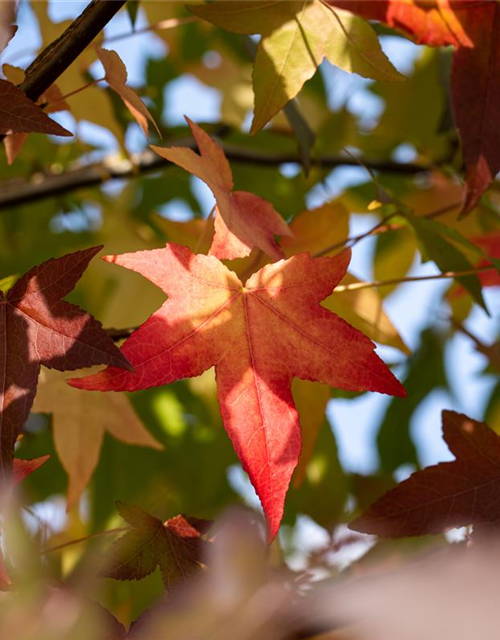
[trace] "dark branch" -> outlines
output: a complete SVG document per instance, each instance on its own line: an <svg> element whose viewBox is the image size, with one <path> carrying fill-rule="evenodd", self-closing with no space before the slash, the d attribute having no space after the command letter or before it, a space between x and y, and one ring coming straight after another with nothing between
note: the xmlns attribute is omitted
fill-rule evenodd
<svg viewBox="0 0 500 640"><path fill-rule="evenodd" d="M26 77L20 87L32 101L36 101L62 74L77 58L100 32L126 2L126 0L92 0L80 16L74 20L58 39L45 48L26 70Z"/></svg>
<svg viewBox="0 0 500 640"><path fill-rule="evenodd" d="M31 100L35 102L62 74L77 58L100 32L126 2L128 0L92 0L80 16L78 16L58 38L44 49L31 64L26 71L25 79L20 87ZM4 140L5 134L0 135L0 141Z"/></svg>
<svg viewBox="0 0 500 640"><path fill-rule="evenodd" d="M35 201L39 201L92 186L96 186L115 179L128 179L172 166L170 162L148 150L135 158L133 162L128 161L108 159L101 162L78 167L59 174L33 175L29 181L19 179L0 182L0 210ZM245 149L221 144L229 162L272 167L277 167L286 163L301 164L301 159L296 154L269 154L251 149ZM388 161L370 161L363 158L363 164L375 171L391 172L397 174L412 175L428 171L433 168L411 163L399 163ZM312 165L330 169L342 166L362 166L353 158L337 155L311 159ZM196 148L194 139L176 140L176 145Z"/></svg>

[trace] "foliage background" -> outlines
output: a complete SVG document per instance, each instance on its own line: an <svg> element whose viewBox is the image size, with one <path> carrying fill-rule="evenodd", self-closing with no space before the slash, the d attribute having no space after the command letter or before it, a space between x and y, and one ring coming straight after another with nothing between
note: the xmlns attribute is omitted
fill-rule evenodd
<svg viewBox="0 0 500 640"><path fill-rule="evenodd" d="M499 377L471 339L449 323L450 309L465 327L487 345L498 336L498 290L484 291L491 317L462 297L451 306L441 299L451 285L448 281L410 283L380 290L386 310L412 354L411 359L386 346L378 351L405 383L412 403L367 393L357 397L334 397L329 404L325 424L306 484L290 493L280 541L292 567L308 566L308 553L328 545L331 535L342 537L356 497L360 503L419 467L452 457L441 439L440 414L443 408L460 410L479 420L486 416L493 429L500 433ZM51 460L24 484L33 506L26 522L49 546L121 525L114 506L117 499L140 505L165 519L183 512L210 519L238 500L255 505L257 501L223 430L210 375L197 379L134 394L130 399L136 413L165 450L128 446L106 433L97 469L79 507L65 513L66 476L53 446L50 416L33 413L18 451L23 458L52 453ZM449 71L450 51L421 47L380 27L382 47L408 80L402 87L348 75L326 62L300 94L299 107L317 137L312 157L337 154L345 147L373 160L430 164L446 157L451 167L458 168L456 135L451 124L446 78ZM251 63L239 37L195 20L169 30L120 37L130 31L130 18L124 10L104 30L104 45L117 50L127 66L130 85L137 87L163 131L162 145L189 134L183 119L184 114L219 135L227 145L297 157L297 141L283 115L253 139L248 136L252 98L250 82ZM205 186L178 168L173 168L124 181L117 180L0 212L0 275L19 274L47 258L102 243L107 254L146 249L183 236L177 223L208 216L213 199ZM76 160L87 163L110 157L117 163L147 149L148 143L119 100L102 84L74 97L70 104L73 114L57 113L53 117L77 135L69 141L32 135L12 167L0 160L0 180L42 173L48 168L63 172ZM349 227L352 236L371 228L379 218L366 207L378 194L364 166L323 169L315 165L306 177L297 162L268 167L255 162L232 162L237 187L266 197L285 218L341 197L350 212ZM70 298L99 318L105 327L123 328L140 324L163 300L157 289L138 275L94 262ZM396 232L360 241L353 251L352 271L363 280L397 276L440 273L432 262L421 264L414 241ZM37 2L21 2L18 34L0 61L22 67L61 32L63 22L80 14L86 2ZM460 199L460 191L449 171L404 176L380 172L377 179L420 213ZM130 621L162 591L157 573L143 582L112 585L101 597ZM181 3L144 1L139 6L135 28L139 30L166 18L189 16ZM80 72L74 64L59 83L64 94L103 73L98 61ZM56 558L63 572L73 572L87 552L71 547ZM366 547L359 542L330 557L333 565L343 564ZM486 209L497 216L498 191L494 185ZM478 235L480 229L466 221L464 235Z"/></svg>

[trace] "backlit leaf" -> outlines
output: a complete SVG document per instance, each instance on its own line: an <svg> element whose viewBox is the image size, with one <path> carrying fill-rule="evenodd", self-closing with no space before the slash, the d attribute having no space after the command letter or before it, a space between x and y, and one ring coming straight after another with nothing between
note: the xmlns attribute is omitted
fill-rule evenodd
<svg viewBox="0 0 500 640"><path fill-rule="evenodd" d="M247 280L245 285L216 258L193 254L185 247L169 244L163 249L113 256L107 260L139 272L162 288L169 297L166 303L124 343L123 352L136 369L133 373L123 374L117 367L111 367L99 374L70 382L75 387L91 390L136 390L169 383L181 378L197 376L215 364L219 400L225 427L263 505L268 521L268 532L271 539L276 535L281 520L286 492L300 452L300 427L290 388L294 376L353 391L368 390L404 396L404 389L374 352L374 346L369 339L335 315L319 305L344 275L349 259L349 252L336 257L314 259L304 254L266 266Z"/></svg>
<svg viewBox="0 0 500 640"><path fill-rule="evenodd" d="M152 147L156 153L185 169L205 182L211 189L216 199L215 226L215 234L209 254L221 259L232 259L247 256L255 245L274 259L280 259L284 255L274 238L275 235L291 235L287 224L268 202L251 193L240 191L233 191L234 186L231 169L222 149L196 124L186 118L200 151L199 155L190 149L182 147L172 147L168 148Z"/></svg>

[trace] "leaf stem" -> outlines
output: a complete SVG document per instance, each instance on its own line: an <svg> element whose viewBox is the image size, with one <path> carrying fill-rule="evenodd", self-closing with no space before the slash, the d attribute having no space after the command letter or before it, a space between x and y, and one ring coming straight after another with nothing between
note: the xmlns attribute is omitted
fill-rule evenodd
<svg viewBox="0 0 500 640"><path fill-rule="evenodd" d="M105 39L105 44L125 39L137 35L153 31L158 31L169 30L181 26L192 23L199 20L195 15L182 18L175 18L167 19L151 25L149 25L140 29L136 29L132 31L124 32Z"/></svg>
<svg viewBox="0 0 500 640"><path fill-rule="evenodd" d="M337 249L341 249L347 247L351 248L360 241L370 236L380 233L401 228L404 225L388 225L388 222L395 216L400 215L400 211L396 211L386 216L370 229L362 233L355 236L350 236L332 245L313 255L313 257L321 257L328 254ZM442 207L436 210L423 215L422 218L431 219L435 218L450 212L459 207L462 203L456 202Z"/></svg>
<svg viewBox="0 0 500 640"><path fill-rule="evenodd" d="M88 88L106 80L106 78L104 77L89 82L82 86L70 92L51 102L48 102L41 106L45 108L66 100L67 99L87 89Z"/></svg>
<svg viewBox="0 0 500 640"><path fill-rule="evenodd" d="M62 549L67 547L81 543L92 539L106 536L123 532L130 530L130 527L124 526L89 535L84 537L72 540L61 544L46 548L41 551L41 555L45 555Z"/></svg>

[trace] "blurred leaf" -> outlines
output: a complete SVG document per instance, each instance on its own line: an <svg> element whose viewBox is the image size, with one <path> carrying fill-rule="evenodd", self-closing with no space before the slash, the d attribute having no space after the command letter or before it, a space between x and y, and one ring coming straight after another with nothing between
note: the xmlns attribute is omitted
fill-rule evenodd
<svg viewBox="0 0 500 640"><path fill-rule="evenodd" d="M96 394L90 399L65 383L68 375L44 370L41 376L38 391L33 408L35 412L51 413L53 434L56 450L69 478L67 505L68 511L76 505L90 480L98 462L103 436L106 431L129 445L146 446L158 449L163 448L149 433L137 417L125 396L117 394Z"/></svg>
<svg viewBox="0 0 500 640"><path fill-rule="evenodd" d="M331 531L342 520L348 493L348 487L347 480L339 460L337 448L334 436L329 424L324 420L318 434L312 455L304 466L304 470L299 469L299 473L304 474L304 478L299 487L292 487L288 496L285 511L285 522L294 514L300 513L310 517L321 526Z"/></svg>
<svg viewBox="0 0 500 640"><path fill-rule="evenodd" d="M135 30L135 25L139 8L139 4L140 0L129 0L126 5L126 7L129 17L132 30Z"/></svg>
<svg viewBox="0 0 500 640"><path fill-rule="evenodd" d="M131 526L131 530L118 539L110 549L105 568L101 572L102 577L107 577L119 580L139 580L160 568L164 584L167 591L186 581L200 570L204 553L204 547L207 543L200 536L208 529L210 522L177 516L164 522L135 506L117 502L117 509L124 520Z"/></svg>

